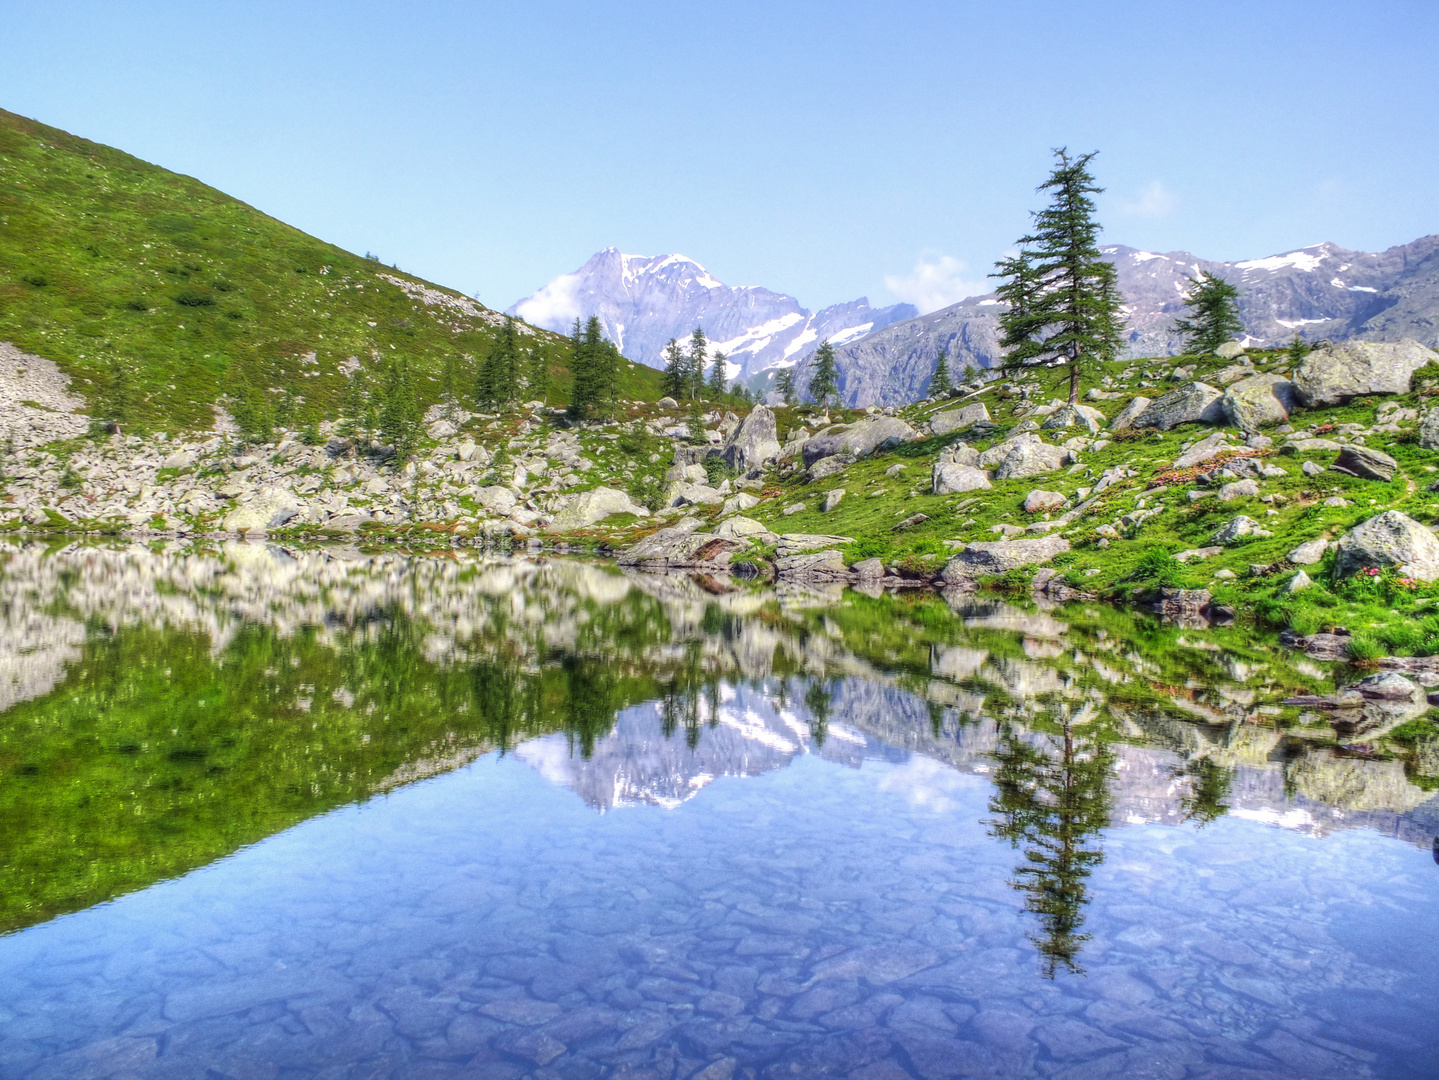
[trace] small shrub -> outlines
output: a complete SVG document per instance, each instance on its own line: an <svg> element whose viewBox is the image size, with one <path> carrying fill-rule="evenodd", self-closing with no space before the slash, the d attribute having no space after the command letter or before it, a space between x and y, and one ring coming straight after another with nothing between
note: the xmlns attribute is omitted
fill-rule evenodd
<svg viewBox="0 0 1439 1080"><path fill-rule="evenodd" d="M736 470L720 457L711 456L706 458L703 463L708 482L712 486L717 486L726 479L732 479L737 475Z"/></svg>
<svg viewBox="0 0 1439 1080"><path fill-rule="evenodd" d="M1385 655L1384 648L1372 635L1356 633L1352 636L1348 645L1349 658L1360 663L1372 661Z"/></svg>
<svg viewBox="0 0 1439 1080"><path fill-rule="evenodd" d="M1130 574L1128 580L1141 582L1145 581L1150 582L1159 587L1178 588L1184 587L1188 579L1188 572L1185 566L1164 548L1155 547L1147 550L1141 556L1134 571Z"/></svg>
<svg viewBox="0 0 1439 1080"><path fill-rule="evenodd" d="M1303 637L1307 637L1319 632L1324 627L1324 619L1315 611L1306 607L1291 611L1289 618L1289 629L1294 633Z"/></svg>
<svg viewBox="0 0 1439 1080"><path fill-rule="evenodd" d="M320 444L324 441L317 424L311 420L302 430L300 434L300 439L303 444L309 446L315 446Z"/></svg>
<svg viewBox="0 0 1439 1080"><path fill-rule="evenodd" d="M888 539L877 537L865 537L848 546L855 562L871 558L878 558L885 559L893 554L893 545Z"/></svg>
<svg viewBox="0 0 1439 1080"><path fill-rule="evenodd" d="M178 305L195 308L213 306L215 302L213 297L207 294L192 290L184 290L177 295L175 299Z"/></svg>

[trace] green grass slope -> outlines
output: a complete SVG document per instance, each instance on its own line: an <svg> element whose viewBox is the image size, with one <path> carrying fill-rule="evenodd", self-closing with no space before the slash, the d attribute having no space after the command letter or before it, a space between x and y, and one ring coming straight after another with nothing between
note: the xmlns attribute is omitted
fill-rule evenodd
<svg viewBox="0 0 1439 1080"><path fill-rule="evenodd" d="M103 390L108 360L117 356L133 368L139 422L164 429L208 428L214 420L211 405L223 395L252 387L272 393L287 389L298 398L297 423L333 417L347 379L340 366L352 357L371 368L379 357L402 356L414 364L424 405L439 397L438 376L447 356L455 358L465 387L492 344L500 316L463 295L327 244L193 179L0 109L0 340L55 361L92 403ZM563 404L568 387L566 342L547 332L526 328L525 347L546 350L552 369L550 400ZM622 397L658 398L658 373L627 363L620 378Z"/></svg>

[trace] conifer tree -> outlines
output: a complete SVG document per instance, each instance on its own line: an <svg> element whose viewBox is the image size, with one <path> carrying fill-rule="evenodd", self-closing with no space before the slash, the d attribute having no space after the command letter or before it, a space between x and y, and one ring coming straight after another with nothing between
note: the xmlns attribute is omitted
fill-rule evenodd
<svg viewBox="0 0 1439 1080"><path fill-rule="evenodd" d="M550 349L546 347L536 347L531 354L527 376L529 393L547 405L550 379Z"/></svg>
<svg viewBox="0 0 1439 1080"><path fill-rule="evenodd" d="M708 395L711 400L717 401L722 399L725 395L727 358L723 352L715 352L714 358L710 372L708 387Z"/></svg>
<svg viewBox="0 0 1439 1080"><path fill-rule="evenodd" d="M837 392L837 368L833 346L826 338L815 352L816 360L810 381L810 396L823 408L828 408L828 399Z"/></svg>
<svg viewBox="0 0 1439 1080"><path fill-rule="evenodd" d="M1035 230L1018 241L1019 253L998 263L995 276L1006 279L996 294L1010 306L999 316L1006 366L1046 363L1067 365L1069 372L1069 405L1077 404L1081 371L1091 363L1112 359L1122 344L1122 325L1116 271L1101 255L1093 195L1101 192L1087 168L1095 153L1071 157L1064 147L1055 151L1056 164L1048 180L1036 190L1051 193L1050 206L1033 214Z"/></svg>
<svg viewBox="0 0 1439 1080"><path fill-rule="evenodd" d="M454 354L449 353L444 357L441 373L440 401L445 419L454 422L459 411L458 361Z"/></svg>
<svg viewBox="0 0 1439 1080"><path fill-rule="evenodd" d="M662 394L678 401L684 399L688 368L688 359L679 343L672 337L664 350L665 366L661 377Z"/></svg>
<svg viewBox="0 0 1439 1080"><path fill-rule="evenodd" d="M1297 364L1305 358L1313 348L1301 338L1296 332L1286 351L1287 358L1292 364Z"/></svg>
<svg viewBox="0 0 1439 1080"><path fill-rule="evenodd" d="M688 374L689 380L688 396L698 399L703 395L708 343L703 330L697 325L690 338Z"/></svg>
<svg viewBox="0 0 1439 1080"><path fill-rule="evenodd" d="M517 395L521 361L520 348L513 318L507 315L505 321L481 368L477 386L477 398L482 404L505 408L513 404Z"/></svg>
<svg viewBox="0 0 1439 1080"><path fill-rule="evenodd" d="M569 412L572 417L582 420L605 411L613 400L617 380L618 354L612 345L604 339L601 325L597 316L591 316L586 325L575 357L571 398Z"/></svg>
<svg viewBox="0 0 1439 1080"><path fill-rule="evenodd" d="M793 369L786 369L777 375L775 381L775 388L781 395L786 405L793 406L797 400Z"/></svg>
<svg viewBox="0 0 1439 1080"><path fill-rule="evenodd" d="M401 358L392 358L386 371L381 397L379 420L379 432L382 440L392 447L396 464L401 464L414 455L419 443L422 415L411 379L408 362Z"/></svg>
<svg viewBox="0 0 1439 1080"><path fill-rule="evenodd" d="M949 369L947 348L941 348L937 358L935 369L930 382L929 391L929 397L940 397L947 396L953 388Z"/></svg>
<svg viewBox="0 0 1439 1080"><path fill-rule="evenodd" d="M1191 355L1215 355L1219 347L1243 333L1244 329L1237 307L1238 290L1234 285L1202 270L1198 278L1188 278L1191 288L1184 300L1190 314L1175 321L1174 331L1185 336L1185 352Z"/></svg>

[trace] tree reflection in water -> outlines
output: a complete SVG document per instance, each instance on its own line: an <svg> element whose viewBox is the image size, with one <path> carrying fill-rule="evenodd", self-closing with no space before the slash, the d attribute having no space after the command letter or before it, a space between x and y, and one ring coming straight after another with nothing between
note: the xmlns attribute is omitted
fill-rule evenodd
<svg viewBox="0 0 1439 1080"><path fill-rule="evenodd" d="M1042 955L1043 974L1052 979L1061 964L1072 973L1084 974L1077 958L1089 935L1081 933L1087 896L1086 880L1105 856L1097 841L1101 830L1109 824L1112 801L1109 784L1115 757L1107 745L1086 731L1084 714L1068 712L1065 703L1055 702L1050 718L1027 730L1005 721L1001 725L998 745L993 755L998 767L993 777L996 790L988 808L999 817L988 822L991 834L1022 850L1026 861L1016 868L1009 885L1026 894L1026 909L1039 917L1042 932L1029 936Z"/></svg>

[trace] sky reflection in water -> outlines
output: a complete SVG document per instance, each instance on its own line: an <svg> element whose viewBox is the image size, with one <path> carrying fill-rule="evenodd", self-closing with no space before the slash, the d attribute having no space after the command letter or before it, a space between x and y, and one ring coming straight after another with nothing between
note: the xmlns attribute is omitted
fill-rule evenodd
<svg viewBox="0 0 1439 1080"><path fill-rule="evenodd" d="M0 938L0 1076L295 1077L909 1076L1416 1077L1439 1074L1439 874L1427 848L1431 801L1397 774L1281 746L1258 723L1222 724L1292 691L1294 674L1249 652L1227 698L1199 693L1169 712L1131 694L1094 692L1099 626L989 603L939 622L928 607L904 631L927 655L922 676L908 651L826 597L715 601L687 583L616 579L596 567L503 568L486 591L403 566L350 564L323 603L332 613L325 641L294 647L298 623L265 641L261 683L296 659L312 702L297 712L293 686L274 684L293 729L325 699L354 712L368 700L357 678L408 679L411 697L454 693L445 671L469 674L469 737L426 742L369 799L313 818L185 875ZM205 612L219 640L249 649L233 624L277 627L244 572L233 570L226 588L129 622L181 635ZM391 637L371 618L338 618L361 581L439 598L435 616L380 589ZM279 796L259 783L240 793L154 768L176 800L209 798L222 808ZM71 656L50 686L0 717L55 717L86 656ZM125 619L98 626L82 588L112 580L116 564L104 560L68 584L68 611L108 641ZM277 742L233 759L233 769L269 769L309 744ZM593 713L629 678L634 699L597 726ZM142 564L152 581L196 574L194 563ZM1100 661L1123 685L1132 641ZM512 677L477 676L506 642ZM167 749L164 770L208 768ZM395 639L395 621L424 622L421 633ZM316 657L339 652L330 687ZM196 818L168 811L173 829L194 831ZM517 700L500 731L495 697ZM472 631L435 625L458 611ZM192 754L217 753L192 730Z"/></svg>

